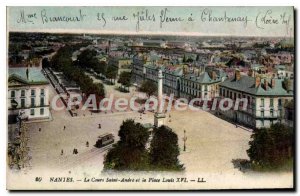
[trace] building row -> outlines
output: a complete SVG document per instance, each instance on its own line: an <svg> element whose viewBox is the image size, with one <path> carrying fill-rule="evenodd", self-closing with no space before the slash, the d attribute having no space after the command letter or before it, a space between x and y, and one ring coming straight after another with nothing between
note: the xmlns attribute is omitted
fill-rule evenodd
<svg viewBox="0 0 300 196"><path fill-rule="evenodd" d="M199 98L211 101L216 98L219 100L226 98L232 99L234 105L239 97L247 100L247 108L240 107L236 110L232 109L224 111L218 110L217 114L238 123L254 128L270 127L270 125L279 122L283 123L288 121L290 126L293 126L293 115L287 114L294 111L286 111L286 105L293 101L293 81L289 78L263 78L258 75L254 77L246 75L241 75L240 71L236 70L233 77L227 77L226 73L221 69L212 68L198 69L190 68L186 65L174 66L158 66L154 64L144 64L136 58L133 62L133 79L137 84L141 84L145 80L150 80L157 83L158 70L161 69L163 74L163 90L166 95L174 94L175 98L185 98L189 100L195 98Z"/></svg>

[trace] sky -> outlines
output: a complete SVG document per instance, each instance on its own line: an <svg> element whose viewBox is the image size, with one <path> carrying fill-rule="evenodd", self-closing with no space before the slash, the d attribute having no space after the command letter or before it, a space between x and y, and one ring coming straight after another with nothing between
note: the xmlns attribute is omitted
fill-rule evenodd
<svg viewBox="0 0 300 196"><path fill-rule="evenodd" d="M123 34L152 34L206 36L242 36L287 37L289 38L294 36L294 7L7 7L7 30L20 32L53 32L76 33ZM74 21L66 21L64 20L76 20Z"/></svg>

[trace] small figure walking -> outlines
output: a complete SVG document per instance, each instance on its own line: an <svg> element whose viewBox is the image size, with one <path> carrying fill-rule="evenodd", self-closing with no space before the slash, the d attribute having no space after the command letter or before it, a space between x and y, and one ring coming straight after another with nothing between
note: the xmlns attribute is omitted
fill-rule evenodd
<svg viewBox="0 0 300 196"><path fill-rule="evenodd" d="M39 128L39 132L41 132L41 128Z"/></svg>
<svg viewBox="0 0 300 196"><path fill-rule="evenodd" d="M89 142L87 141L86 143L86 147L89 147Z"/></svg>
<svg viewBox="0 0 300 196"><path fill-rule="evenodd" d="M66 128L65 124L63 130L67 129Z"/></svg>
<svg viewBox="0 0 300 196"><path fill-rule="evenodd" d="M61 153L62 156L64 153L62 148Z"/></svg>
<svg viewBox="0 0 300 196"><path fill-rule="evenodd" d="M100 130L101 128L101 124L99 122L98 127Z"/></svg>
<svg viewBox="0 0 300 196"><path fill-rule="evenodd" d="M74 155L76 151L74 147L73 152Z"/></svg>

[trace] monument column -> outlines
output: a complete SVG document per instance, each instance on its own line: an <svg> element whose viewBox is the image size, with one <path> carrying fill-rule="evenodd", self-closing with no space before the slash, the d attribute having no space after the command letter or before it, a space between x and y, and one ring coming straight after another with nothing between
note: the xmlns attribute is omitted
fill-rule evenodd
<svg viewBox="0 0 300 196"><path fill-rule="evenodd" d="M163 112L163 104L162 106L163 98L163 76L162 71L163 70L159 69L158 74L158 91L157 95L158 101L158 106L157 111L154 115L154 125L155 127L159 127L163 125L164 125L165 115Z"/></svg>

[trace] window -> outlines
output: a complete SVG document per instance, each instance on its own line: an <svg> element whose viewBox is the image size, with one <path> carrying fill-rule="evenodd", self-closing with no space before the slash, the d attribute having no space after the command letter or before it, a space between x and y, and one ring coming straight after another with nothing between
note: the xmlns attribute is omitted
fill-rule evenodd
<svg viewBox="0 0 300 196"><path fill-rule="evenodd" d="M40 111L40 115L44 115L44 108L41 108Z"/></svg>
<svg viewBox="0 0 300 196"><path fill-rule="evenodd" d="M24 97L25 95L25 90L21 90L21 96Z"/></svg>
<svg viewBox="0 0 300 196"><path fill-rule="evenodd" d="M270 110L270 116L273 117L274 115L274 114L273 110Z"/></svg>
<svg viewBox="0 0 300 196"><path fill-rule="evenodd" d="M264 117L264 111L261 111L261 117Z"/></svg>
<svg viewBox="0 0 300 196"><path fill-rule="evenodd" d="M31 107L34 107L35 105L35 98L31 98Z"/></svg>
<svg viewBox="0 0 300 196"><path fill-rule="evenodd" d="M30 113L30 115L34 116L34 112L35 113L33 108L32 110L31 108Z"/></svg>
<svg viewBox="0 0 300 196"><path fill-rule="evenodd" d="M273 107L274 103L274 99L272 98L270 98L270 107Z"/></svg>
<svg viewBox="0 0 300 196"><path fill-rule="evenodd" d="M281 107L282 105L282 100L280 99L278 99L278 106Z"/></svg>
<svg viewBox="0 0 300 196"><path fill-rule="evenodd" d="M40 100L40 105L43 106L44 106L44 97L41 97Z"/></svg>
<svg viewBox="0 0 300 196"><path fill-rule="evenodd" d="M25 99L21 99L21 107L24 108L25 106Z"/></svg>
<svg viewBox="0 0 300 196"><path fill-rule="evenodd" d="M264 100L265 99L261 98L261 107L264 107Z"/></svg>
<svg viewBox="0 0 300 196"><path fill-rule="evenodd" d="M11 91L11 98L15 98L15 91Z"/></svg>
<svg viewBox="0 0 300 196"><path fill-rule="evenodd" d="M45 91L44 93L44 89L41 89L41 95L44 95Z"/></svg>
<svg viewBox="0 0 300 196"><path fill-rule="evenodd" d="M31 96L35 96L35 90L33 88L31 91Z"/></svg>
<svg viewBox="0 0 300 196"><path fill-rule="evenodd" d="M203 90L207 91L207 85L203 86L206 88Z"/></svg>

